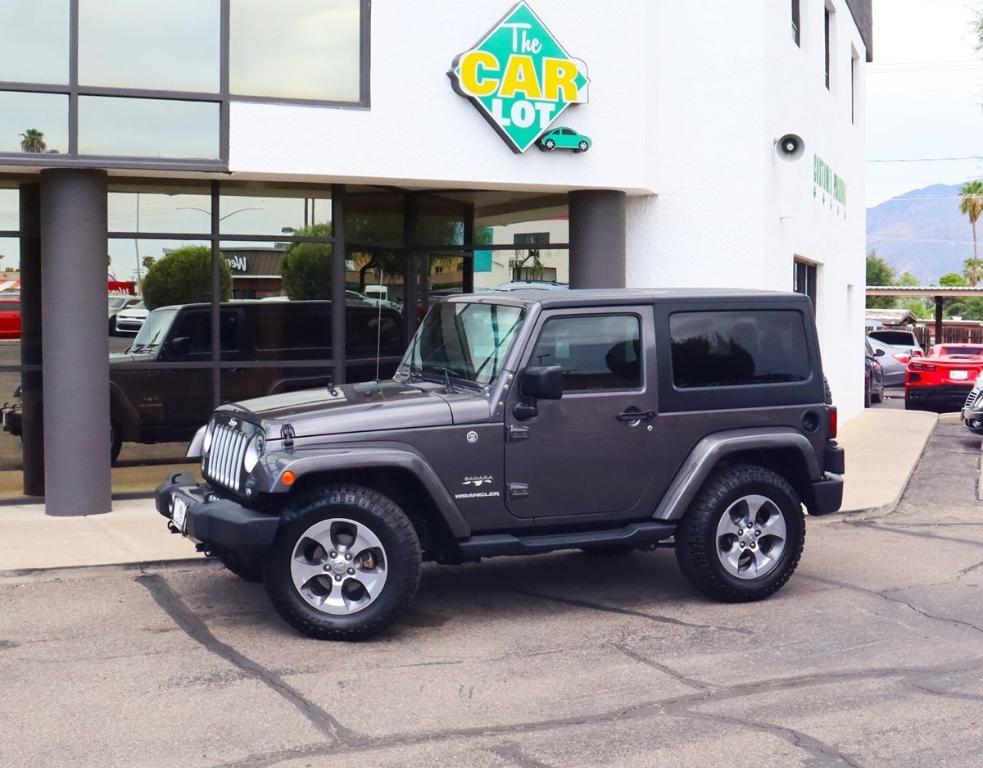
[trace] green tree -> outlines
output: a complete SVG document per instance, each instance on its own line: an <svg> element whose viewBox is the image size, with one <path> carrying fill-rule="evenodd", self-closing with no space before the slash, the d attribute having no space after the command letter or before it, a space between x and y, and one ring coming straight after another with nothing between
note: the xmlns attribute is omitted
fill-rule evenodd
<svg viewBox="0 0 983 768"><path fill-rule="evenodd" d="M866 265L866 286L889 286L894 284L894 271L885 260L877 255L876 250L872 250L867 254ZM896 301L893 297L868 297L866 306L870 308L885 309L895 307Z"/></svg>
<svg viewBox="0 0 983 768"><path fill-rule="evenodd" d="M967 287L969 284L967 278L960 274L953 272L942 275L939 279L938 285L945 287Z"/></svg>
<svg viewBox="0 0 983 768"><path fill-rule="evenodd" d="M21 144L22 151L28 153L43 153L47 151L47 146L44 137L44 133L37 129L31 128L20 134Z"/></svg>
<svg viewBox="0 0 983 768"><path fill-rule="evenodd" d="M983 181L975 180L962 185L960 192L961 200L959 206L959 211L968 217L971 225L973 241L973 256L971 260L967 260L966 275L970 285L975 286L983 277L983 270L978 260L976 223L983 211Z"/></svg>
<svg viewBox="0 0 983 768"><path fill-rule="evenodd" d="M149 267L143 280L142 291L145 304L149 310L164 306L211 301L212 251L209 246L189 245L175 250L158 259ZM220 264L220 301L227 301L231 295L232 285L231 268L221 259Z"/></svg>
<svg viewBox="0 0 983 768"><path fill-rule="evenodd" d="M923 299L916 299L905 299L899 302L898 308L911 312L915 317L923 319L932 317L932 311Z"/></svg>
<svg viewBox="0 0 983 768"><path fill-rule="evenodd" d="M295 243L287 247L282 264L282 282L285 293L292 300L330 300L332 245L327 243ZM302 237L331 237L332 231L330 222L299 229L295 234Z"/></svg>
<svg viewBox="0 0 983 768"><path fill-rule="evenodd" d="M915 275L905 270L897 280L897 285L902 286L920 286L921 282Z"/></svg>

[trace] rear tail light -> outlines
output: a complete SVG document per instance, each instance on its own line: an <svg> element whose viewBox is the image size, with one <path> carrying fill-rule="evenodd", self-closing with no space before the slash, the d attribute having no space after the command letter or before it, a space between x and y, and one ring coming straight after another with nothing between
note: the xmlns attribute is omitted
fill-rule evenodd
<svg viewBox="0 0 983 768"><path fill-rule="evenodd" d="M930 363L920 362L909 362L908 369L912 371L936 371L936 365Z"/></svg>
<svg viewBox="0 0 983 768"><path fill-rule="evenodd" d="M907 354L900 353L893 355L899 362L907 364L911 358L911 356Z"/></svg>
<svg viewBox="0 0 983 768"><path fill-rule="evenodd" d="M838 429L838 417L837 408L834 406L828 406L828 430L827 439L834 439L837 437Z"/></svg>

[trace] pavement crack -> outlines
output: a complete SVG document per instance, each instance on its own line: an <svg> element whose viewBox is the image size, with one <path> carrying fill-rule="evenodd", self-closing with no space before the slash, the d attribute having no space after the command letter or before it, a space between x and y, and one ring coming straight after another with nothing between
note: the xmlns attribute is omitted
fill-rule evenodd
<svg viewBox="0 0 983 768"><path fill-rule="evenodd" d="M844 765L853 768L861 768L861 764L837 748L803 732L789 727L741 717L696 711L688 708L681 707L667 709L667 713L671 715L704 719L757 730L780 738L797 748L821 760L823 765Z"/></svg>
<svg viewBox="0 0 983 768"><path fill-rule="evenodd" d="M668 666L655 661L644 656L624 645L617 643L609 643L609 645L623 654L636 661L659 671L690 687L703 691L708 691L713 690L713 686L708 685L700 681L682 674Z"/></svg>
<svg viewBox="0 0 983 768"><path fill-rule="evenodd" d="M320 756L359 753L460 739L490 738L533 733L545 733L586 724L595 725L631 720L644 720L677 711L681 714L699 705L738 700L765 693L813 688L822 686L871 680L900 680L931 675L978 672L983 664L983 656L967 660L923 667L890 667L829 672L763 680L690 693L661 700L646 701L609 711L577 714L543 720L453 728L412 733L396 733L388 736L370 737L340 745L319 743L285 750L254 755L241 761L220 764L220 768L269 768L287 761ZM816 739L808 743L815 749L825 748L827 756L841 754ZM843 764L855 765L850 758L843 754Z"/></svg>
<svg viewBox="0 0 983 768"><path fill-rule="evenodd" d="M875 520L861 520L856 522L844 521L849 525L903 535L923 540L927 538L979 548L983 548L983 541L941 535L929 532L923 529L909 530L891 525L885 525ZM932 527L927 525L924 527Z"/></svg>
<svg viewBox="0 0 983 768"><path fill-rule="evenodd" d="M507 742L507 743L490 747L488 751L520 768L552 768L550 765L530 756L523 751L520 745L514 742Z"/></svg>
<svg viewBox="0 0 983 768"><path fill-rule="evenodd" d="M927 611L900 597L893 597L890 593L895 590L890 590L879 591L826 578L808 575L803 575L804 578L846 590L858 592L882 599L892 603L905 606L914 612L930 620L970 629L977 632L983 633L983 627L971 622L930 613Z"/></svg>
<svg viewBox="0 0 983 768"><path fill-rule="evenodd" d="M357 736L338 722L334 717L283 680L279 674L266 668L215 637L204 622L190 610L180 597L161 575L145 573L136 578L136 582L147 589L158 606L195 642L269 688L298 710L319 732L330 739L333 744L347 744L358 740Z"/></svg>
<svg viewBox="0 0 983 768"><path fill-rule="evenodd" d="M696 623L657 614L653 614L628 608L537 592L520 588L498 585L489 585L499 590L547 601L576 607L641 618L658 623L688 628L727 632L750 636L754 635L753 631L745 628L720 626Z"/></svg>

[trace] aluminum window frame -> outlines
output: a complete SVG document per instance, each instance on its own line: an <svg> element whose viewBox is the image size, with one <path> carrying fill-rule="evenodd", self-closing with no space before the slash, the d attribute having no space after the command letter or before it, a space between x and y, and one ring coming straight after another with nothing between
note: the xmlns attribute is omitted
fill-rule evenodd
<svg viewBox="0 0 983 768"><path fill-rule="evenodd" d="M63 154L44 154L39 156L28 153L0 152L0 164L7 166L82 168L98 167L108 169L176 171L229 172L230 116L232 102L317 106L329 108L366 110L371 109L371 0L359 0L359 100L344 101L236 94L230 93L231 0L215 0L220 4L219 75L219 91L213 92L87 86L79 83L79 0L69 0L69 67L68 84L57 84L0 80L0 91L21 92L68 96L68 152ZM91 155L79 153L79 99L84 96L213 103L219 105L219 157L214 159L186 158L165 158L113 155Z"/></svg>

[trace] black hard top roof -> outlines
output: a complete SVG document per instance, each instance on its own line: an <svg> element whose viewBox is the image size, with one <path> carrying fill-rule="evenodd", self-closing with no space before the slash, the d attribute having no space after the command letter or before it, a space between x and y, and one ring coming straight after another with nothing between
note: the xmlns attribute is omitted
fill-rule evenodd
<svg viewBox="0 0 983 768"><path fill-rule="evenodd" d="M526 306L540 305L544 308L565 307L600 306L616 304L641 304L710 301L716 300L729 301L737 300L762 302L767 301L804 301L806 297L798 293L745 289L674 288L670 289L575 289L567 290L527 289L512 291L490 291L472 294L460 294L446 297L447 302L474 301Z"/></svg>

